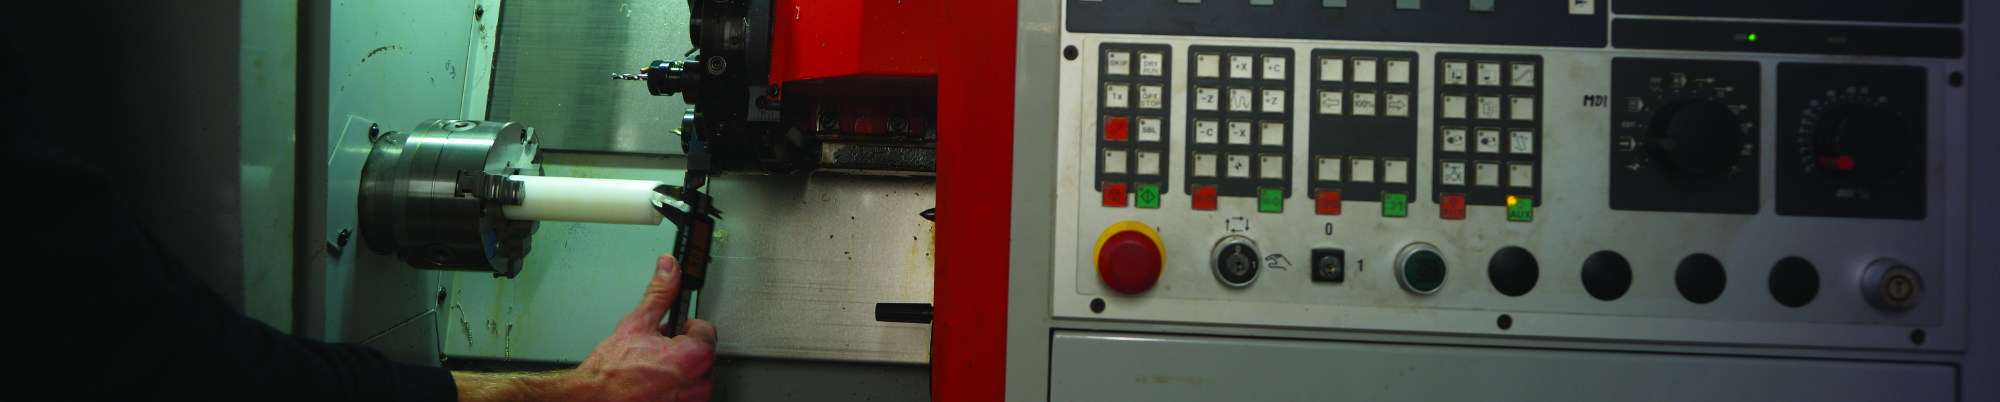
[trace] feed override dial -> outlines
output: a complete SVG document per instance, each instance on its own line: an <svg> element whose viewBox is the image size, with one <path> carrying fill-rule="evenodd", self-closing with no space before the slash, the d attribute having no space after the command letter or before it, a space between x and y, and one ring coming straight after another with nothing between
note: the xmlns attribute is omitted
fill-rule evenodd
<svg viewBox="0 0 2000 402"><path fill-rule="evenodd" d="M1611 114L1610 203L1614 210L1755 214L1758 209L1760 114L1760 68L1757 62L1694 60L1617 58L1613 60L1612 98L1616 103Z"/></svg>
<svg viewBox="0 0 2000 402"><path fill-rule="evenodd" d="M1865 218L1924 219L1929 189L1926 176L1928 71L1920 66L1801 63L1779 63L1778 68L1774 164L1776 211L1781 215Z"/></svg>
<svg viewBox="0 0 2000 402"><path fill-rule="evenodd" d="M1890 179L1900 175L1913 159L1914 143L1910 129L1899 112L1888 107L1889 97L1875 94L1867 87L1847 87L1843 90L1827 90L1821 98L1808 101L1797 139L1799 143L1795 152L1805 171L1823 173L1845 182L1865 183Z"/></svg>

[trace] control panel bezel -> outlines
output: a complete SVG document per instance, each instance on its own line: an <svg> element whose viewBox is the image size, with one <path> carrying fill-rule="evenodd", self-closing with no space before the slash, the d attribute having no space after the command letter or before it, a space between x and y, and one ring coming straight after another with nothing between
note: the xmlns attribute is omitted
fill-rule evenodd
<svg viewBox="0 0 2000 402"><path fill-rule="evenodd" d="M1836 348L1962 350L1964 343L1964 264L1963 226L1963 184L1944 181L1965 168L1965 127L1948 122L1962 121L1965 92L1945 86L1943 76L1963 68L1962 60L1865 58L1694 52L1573 49L1106 34L1064 34L1063 44L1080 48L1078 60L1060 62L1061 76L1053 315L1062 318L1303 329L1440 333L1654 342ZM1289 47L1295 56L1330 50L1417 52L1417 139L1419 161L1413 161L1416 194L1434 194L1435 108L1437 53L1485 53L1538 56L1542 73L1540 193L1529 221L1510 220L1506 206L1465 205L1463 219L1446 219L1433 197L1410 197L1405 217L1384 216L1381 202L1345 200L1338 215L1319 215L1311 197L1284 197L1281 212L1263 212L1256 197L1218 197L1215 210L1195 210L1187 192L1163 192L1157 208L1104 207L1086 150L1094 148L1094 76L1099 43L1168 44L1176 55L1188 55L1190 46ZM1922 220L1824 218L1777 215L1774 207L1773 147L1759 147L1759 211L1752 215L1620 211L1609 208L1607 163L1616 99L1609 99L1613 57L1754 61L1760 65L1760 110L1775 110L1778 62L1910 65L1927 69L1928 92L1925 196L1928 213ZM1133 296L1113 292L1095 280L1088 235L1125 219L1151 224L1166 245L1165 271L1156 287ZM1923 277L1925 303L1905 313L1872 309L1856 288L1868 263L1891 257L1910 264ZM1240 288L1218 283L1205 260L1215 241L1231 234L1253 238L1266 256L1292 256L1267 265L1260 280ZM1412 242L1434 244L1451 269L1441 290L1425 296L1404 290L1393 276L1394 255ZM1783 307L1765 290L1772 263L1794 255L1814 262L1821 278L1818 299L1801 307ZM1673 266L1695 252L1712 255L1725 265L1729 282L1719 299L1700 305L1684 299L1673 285ZM1634 267L1630 292L1610 302L1592 298L1579 282L1579 268L1586 257L1602 249L1620 252ZM1484 277L1488 257L1509 246L1525 247L1541 262L1539 284L1522 297L1502 295ZM1292 113L1289 190L1309 190L1311 113ZM1313 250L1342 249L1346 257L1344 282L1312 281L1308 259ZM1299 73L1289 94L1302 111L1313 104L1311 81ZM1189 67L1172 67L1170 98L1187 99ZM1185 105L1169 109L1170 138L1183 138L1189 117ZM1775 117L1769 112L1758 115L1758 144L1773 144ZM1313 72L1305 59L1294 57L1290 72ZM1172 183L1187 183L1184 168L1168 171ZM1169 155L1186 155L1185 144L1174 142ZM1502 313L1511 316L1508 329L1494 324ZM1913 342L1912 330L1927 331L1924 342ZM1100 313L1089 307L1098 298L1106 305Z"/></svg>

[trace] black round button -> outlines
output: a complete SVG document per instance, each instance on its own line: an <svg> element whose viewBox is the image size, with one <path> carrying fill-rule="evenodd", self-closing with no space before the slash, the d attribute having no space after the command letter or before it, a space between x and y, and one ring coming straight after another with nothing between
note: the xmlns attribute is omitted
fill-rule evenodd
<svg viewBox="0 0 2000 402"><path fill-rule="evenodd" d="M1680 262L1675 275L1676 286L1683 297L1696 304L1706 304L1718 298L1725 288L1726 282L1726 273L1720 261L1710 255L1697 253L1686 257Z"/></svg>
<svg viewBox="0 0 2000 402"><path fill-rule="evenodd" d="M1538 263L1532 254L1523 248L1510 246L1501 249L1494 254L1489 261L1488 275L1493 286L1501 293L1510 296L1521 296L1532 290L1538 280L1539 270Z"/></svg>
<svg viewBox="0 0 2000 402"><path fill-rule="evenodd" d="M1730 109L1719 102L1687 99L1672 102L1663 106L1651 119L1646 144L1655 155L1667 161L1669 166L1681 172L1704 176L1713 176L1727 173L1740 157L1747 142L1740 118Z"/></svg>
<svg viewBox="0 0 2000 402"><path fill-rule="evenodd" d="M1628 262L1620 254L1610 251L1599 251L1589 256L1584 263L1581 276L1585 289L1592 297L1607 301L1618 299L1629 290L1632 280L1632 271Z"/></svg>
<svg viewBox="0 0 2000 402"><path fill-rule="evenodd" d="M1780 304L1790 307L1798 307L1808 304L1815 298L1820 286L1820 278L1813 264L1799 257L1787 257L1779 261L1772 269L1769 279L1769 288L1772 295Z"/></svg>

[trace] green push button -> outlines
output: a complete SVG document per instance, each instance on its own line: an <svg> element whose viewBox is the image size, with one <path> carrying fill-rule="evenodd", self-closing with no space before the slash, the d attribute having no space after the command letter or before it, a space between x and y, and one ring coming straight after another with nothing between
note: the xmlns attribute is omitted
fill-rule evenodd
<svg viewBox="0 0 2000 402"><path fill-rule="evenodd" d="M1420 294L1430 294L1436 292L1442 285L1447 272L1445 263L1440 254L1428 244L1418 243L1405 248L1397 262L1397 277L1400 283L1409 291Z"/></svg>
<svg viewBox="0 0 2000 402"><path fill-rule="evenodd" d="M1258 193L1259 203L1259 212L1266 212L1279 213L1283 211L1283 189L1259 189Z"/></svg>
<svg viewBox="0 0 2000 402"><path fill-rule="evenodd" d="M1382 199L1383 216L1388 217L1406 217L1408 213L1407 207L1408 203L1407 194L1403 193L1384 193Z"/></svg>
<svg viewBox="0 0 2000 402"><path fill-rule="evenodd" d="M1160 196L1160 186L1152 184L1141 184L1137 186L1136 199L1136 206L1139 208L1159 208Z"/></svg>
<svg viewBox="0 0 2000 402"><path fill-rule="evenodd" d="M1508 220L1513 221L1532 221L1533 217L1533 205L1532 198L1523 196L1508 196L1506 200Z"/></svg>

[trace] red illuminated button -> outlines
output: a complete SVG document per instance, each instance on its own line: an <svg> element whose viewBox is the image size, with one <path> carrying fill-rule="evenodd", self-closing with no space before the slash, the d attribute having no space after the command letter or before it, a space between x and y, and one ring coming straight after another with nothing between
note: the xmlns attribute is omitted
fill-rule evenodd
<svg viewBox="0 0 2000 402"><path fill-rule="evenodd" d="M1103 206L1122 207L1127 205L1126 194L1127 193L1126 184L1113 182L1107 182L1103 184Z"/></svg>
<svg viewBox="0 0 2000 402"><path fill-rule="evenodd" d="M1440 194L1441 214L1441 218L1459 220L1465 219L1465 203L1463 194Z"/></svg>
<svg viewBox="0 0 2000 402"><path fill-rule="evenodd" d="M1337 190L1317 190L1315 197L1315 210L1317 214L1328 215L1339 215L1341 211L1341 193Z"/></svg>
<svg viewBox="0 0 2000 402"><path fill-rule="evenodd" d="M1126 294L1135 294L1148 290L1157 282L1163 271L1163 246L1156 233L1149 227L1136 221L1122 221L1108 227L1100 236L1094 253L1096 268L1099 278L1109 287L1115 291Z"/></svg>
<svg viewBox="0 0 2000 402"><path fill-rule="evenodd" d="M1122 117L1107 117L1104 124L1105 130L1104 138L1107 140L1118 141L1124 141L1128 139L1127 123L1129 119Z"/></svg>
<svg viewBox="0 0 2000 402"><path fill-rule="evenodd" d="M1192 187L1192 201L1193 209L1200 210L1215 210L1217 207L1217 189L1213 186L1207 186L1197 185Z"/></svg>

